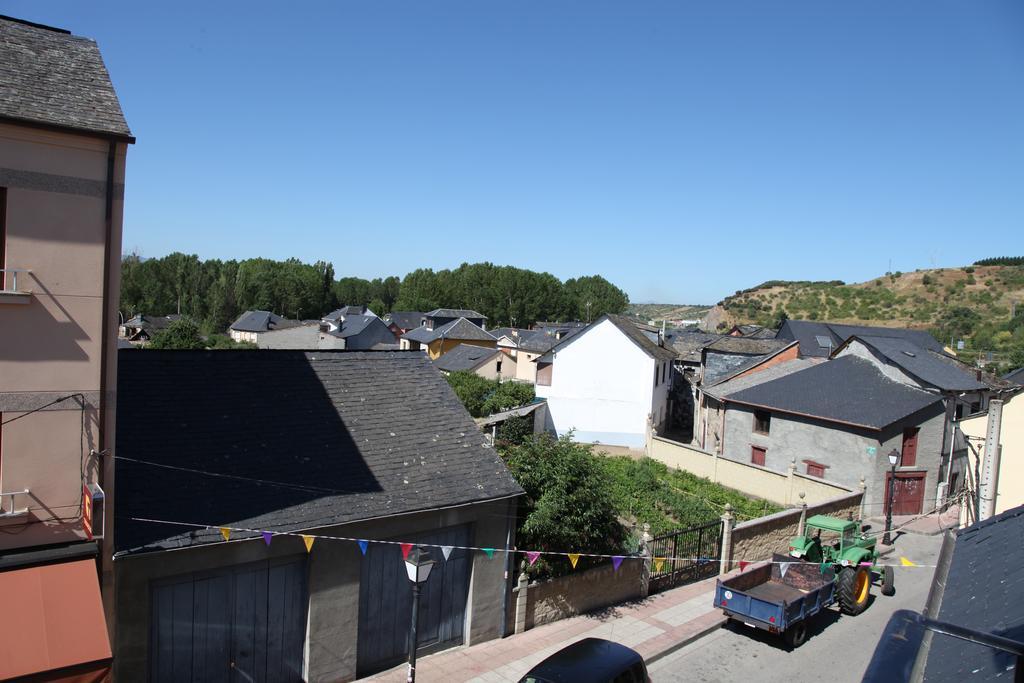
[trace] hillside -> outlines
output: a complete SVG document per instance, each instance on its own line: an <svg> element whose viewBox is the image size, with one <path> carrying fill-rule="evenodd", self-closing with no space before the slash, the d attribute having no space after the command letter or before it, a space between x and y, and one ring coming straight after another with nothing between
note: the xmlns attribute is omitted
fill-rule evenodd
<svg viewBox="0 0 1024 683"><path fill-rule="evenodd" d="M771 324L782 310L790 318L903 327L931 328L940 324L946 311L959 307L968 308L979 315L983 323L1009 320L1013 303L1024 301L1024 267L995 265L923 270L910 273L894 273L862 283L847 285L839 281L821 282L798 282L770 281L756 287L740 291L720 302L716 314L716 326L748 323Z"/></svg>
<svg viewBox="0 0 1024 683"><path fill-rule="evenodd" d="M711 307L704 305L653 304L630 304L626 310L626 314L639 318L644 321L679 320L701 320Z"/></svg>
<svg viewBox="0 0 1024 683"><path fill-rule="evenodd" d="M1021 314L1011 321L1014 309L1019 314L1024 303L1024 265L976 265L954 268L921 270L910 273L895 272L863 283L770 281L727 297L709 312L704 322L708 329L724 329L738 323L777 324L783 314L790 319L826 320L834 322L929 329L945 340L954 337L967 341L965 356L993 352L997 362L1024 343L1024 328Z"/></svg>

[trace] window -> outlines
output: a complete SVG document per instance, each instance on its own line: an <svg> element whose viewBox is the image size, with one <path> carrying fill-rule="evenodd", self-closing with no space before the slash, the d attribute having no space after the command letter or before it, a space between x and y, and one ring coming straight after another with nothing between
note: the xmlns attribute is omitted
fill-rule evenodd
<svg viewBox="0 0 1024 683"><path fill-rule="evenodd" d="M755 446L751 446L751 463L756 465L765 466L766 464L766 448Z"/></svg>
<svg viewBox="0 0 1024 683"><path fill-rule="evenodd" d="M804 460L806 467L806 473L810 476L821 478L824 478L826 470L828 466L809 460Z"/></svg>
<svg viewBox="0 0 1024 683"><path fill-rule="evenodd" d="M906 428L903 433L902 448L901 452L900 465L908 467L916 465L916 456L919 428Z"/></svg>
<svg viewBox="0 0 1024 683"><path fill-rule="evenodd" d="M496 362L496 371L499 375L500 374L502 370L502 361L500 357L500 355L498 359Z"/></svg>
<svg viewBox="0 0 1024 683"><path fill-rule="evenodd" d="M754 422L753 431L762 434L769 434L770 428L771 414L766 411L754 411Z"/></svg>
<svg viewBox="0 0 1024 683"><path fill-rule="evenodd" d="M663 384L666 381L667 365L667 363L664 363L662 366L662 369L661 380Z"/></svg>
<svg viewBox="0 0 1024 683"><path fill-rule="evenodd" d="M659 384L659 373L660 371L656 364L654 376L654 387L657 387Z"/></svg>

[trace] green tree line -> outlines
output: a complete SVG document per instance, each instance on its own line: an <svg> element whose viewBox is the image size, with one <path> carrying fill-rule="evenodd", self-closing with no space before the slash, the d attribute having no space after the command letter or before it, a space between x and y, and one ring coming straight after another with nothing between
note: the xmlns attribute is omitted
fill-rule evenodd
<svg viewBox="0 0 1024 683"><path fill-rule="evenodd" d="M623 313L629 302L626 293L598 274L561 281L551 274L488 263L464 264L453 270L418 269L400 278L394 275L380 278L336 277L332 263L321 261L309 265L296 259L201 260L194 254L173 253L160 258L143 259L135 253L123 257L120 302L121 312L126 318L140 312L148 315L185 314L199 323L205 333L221 332L245 310L268 310L291 319L316 319L341 305L368 305L378 316L393 310L427 311L442 307L475 309L487 316L490 327L509 325L525 327L539 320L592 320L604 313Z"/></svg>

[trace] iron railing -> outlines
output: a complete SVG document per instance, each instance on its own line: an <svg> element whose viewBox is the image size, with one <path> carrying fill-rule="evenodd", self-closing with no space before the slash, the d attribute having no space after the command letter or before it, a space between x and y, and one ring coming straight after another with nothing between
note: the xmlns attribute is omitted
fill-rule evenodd
<svg viewBox="0 0 1024 683"><path fill-rule="evenodd" d="M674 531L655 537L650 543L652 558L666 558L660 563L655 559L652 568L650 590L654 592L694 582L717 575L720 567L722 536L722 521L716 520L704 524Z"/></svg>

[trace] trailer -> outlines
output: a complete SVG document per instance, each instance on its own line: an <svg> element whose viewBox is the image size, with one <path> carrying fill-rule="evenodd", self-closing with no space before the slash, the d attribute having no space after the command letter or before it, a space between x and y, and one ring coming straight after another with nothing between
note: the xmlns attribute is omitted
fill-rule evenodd
<svg viewBox="0 0 1024 683"><path fill-rule="evenodd" d="M731 578L716 581L715 606L720 607L729 619L762 630L781 635L789 647L799 647L807 638L807 620L836 601L836 577L834 569L830 565L808 563L785 555L775 554L771 563L753 567Z"/></svg>

